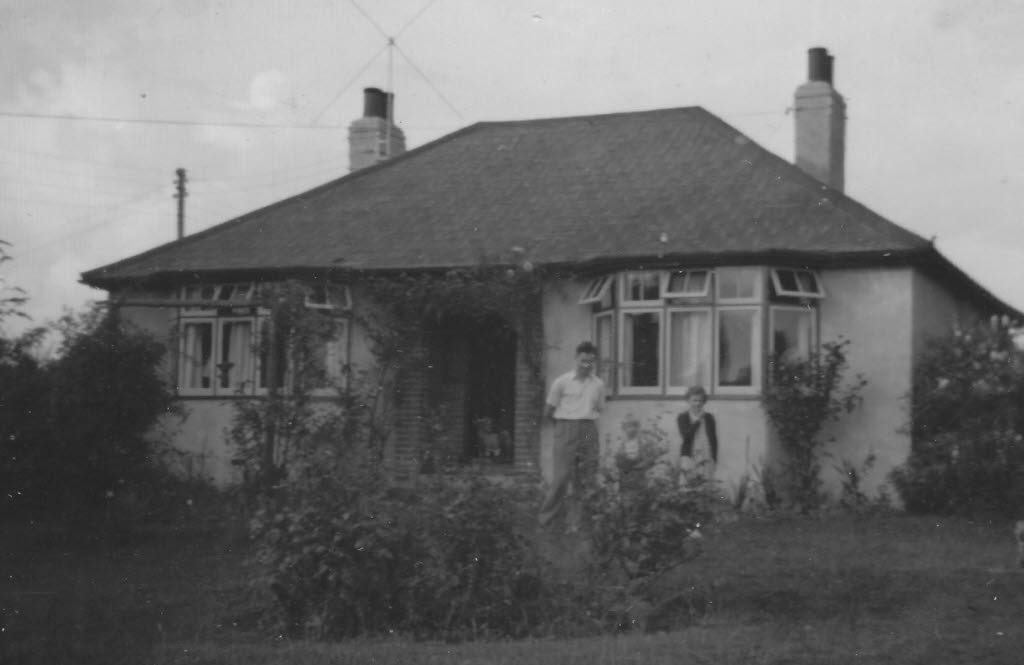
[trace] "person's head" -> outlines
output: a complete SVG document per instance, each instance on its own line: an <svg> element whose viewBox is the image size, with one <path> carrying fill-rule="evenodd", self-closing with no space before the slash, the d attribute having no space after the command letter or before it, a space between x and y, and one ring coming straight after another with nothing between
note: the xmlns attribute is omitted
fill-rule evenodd
<svg viewBox="0 0 1024 665"><path fill-rule="evenodd" d="M576 370L578 375L583 376L587 376L592 372L597 359L597 349L591 342L586 341L579 344L576 349Z"/></svg>
<svg viewBox="0 0 1024 665"><path fill-rule="evenodd" d="M694 386L689 388L686 394L686 399L689 404L692 411L700 412L707 400L707 394L705 390L702 386Z"/></svg>

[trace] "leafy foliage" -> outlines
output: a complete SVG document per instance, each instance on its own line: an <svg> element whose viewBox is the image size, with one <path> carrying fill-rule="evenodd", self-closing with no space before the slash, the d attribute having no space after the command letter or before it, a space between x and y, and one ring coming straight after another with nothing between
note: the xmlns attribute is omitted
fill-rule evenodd
<svg viewBox="0 0 1024 665"><path fill-rule="evenodd" d="M909 511L944 513L981 510L1013 515L1024 502L1024 355L1014 342L1016 327L1007 319L993 319L966 329L958 329L948 336L931 340L918 359L910 399L911 413L912 453L907 463L892 473L892 480Z"/></svg>
<svg viewBox="0 0 1024 665"><path fill-rule="evenodd" d="M255 352L264 362L268 388L264 397L234 400L234 414L228 436L243 471L246 489L271 489L286 476L292 462L303 455L303 450L316 447L323 441L339 436L344 423L335 409L318 407L311 394L315 388L329 388L342 395L337 379L323 375L324 363L317 356L336 333L333 318L305 307L306 287L296 282L262 285L259 299L271 311Z"/></svg>
<svg viewBox="0 0 1024 665"><path fill-rule="evenodd" d="M149 335L128 327L113 310L101 318L92 316L80 333L65 339L63 352L51 368L50 420L53 426L46 467L62 489L62 496L78 508L95 509L127 484L145 475L152 459L152 442L148 436L158 418L173 411L173 396L160 370L165 348Z"/></svg>
<svg viewBox="0 0 1024 665"><path fill-rule="evenodd" d="M2 332L4 320L13 317L29 318L23 308L28 299L23 289L9 284L4 276L0 275L0 332ZM0 266L13 259L7 251L11 244L0 239Z"/></svg>
<svg viewBox="0 0 1024 665"><path fill-rule="evenodd" d="M33 510L87 522L100 518L115 499L134 483L143 481L155 467L150 432L160 417L173 411L172 395L160 370L164 348L147 334L123 324L115 312L106 313L97 309L78 316L67 313L54 327L64 338L56 360L42 361L34 351L47 329L37 329L14 340L0 340L0 392L5 406L0 423L3 451L0 468L9 488L9 511Z"/></svg>
<svg viewBox="0 0 1024 665"><path fill-rule="evenodd" d="M771 381L762 398L762 405L782 446L784 457L783 470L787 500L805 513L820 506L823 496L821 486L821 450L824 444L821 433L826 421L835 421L858 406L860 402L859 392L866 384L866 380L858 375L852 384L843 386L843 373L847 367L846 352L849 340L825 343L806 359L791 359L776 357L771 366Z"/></svg>
<svg viewBox="0 0 1024 665"><path fill-rule="evenodd" d="M681 468L666 459L663 433L656 426L641 433L641 444L635 457L619 452L615 455L612 464L601 469L602 480L592 491L586 503L589 518L588 525L595 565L599 571L621 575L632 582L664 573L693 558L697 553L694 535L699 527L710 520L708 483L698 478L688 482Z"/></svg>
<svg viewBox="0 0 1024 665"><path fill-rule="evenodd" d="M516 494L480 478L439 476L415 492L368 484L334 466L331 473L316 473L317 481L294 485L286 498L258 512L254 522L260 560L265 570L263 579L277 598L281 621L289 634L317 638L337 638L398 632L418 637L457 639L490 636L517 637L527 634L538 618L529 609L538 592L537 575L528 546L514 524Z"/></svg>

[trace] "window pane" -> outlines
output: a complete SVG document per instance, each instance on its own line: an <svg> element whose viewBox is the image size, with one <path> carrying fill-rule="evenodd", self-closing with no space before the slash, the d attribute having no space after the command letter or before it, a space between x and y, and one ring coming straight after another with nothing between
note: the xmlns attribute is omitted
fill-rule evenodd
<svg viewBox="0 0 1024 665"><path fill-rule="evenodd" d="M705 270L701 270L697 271L690 271L687 278L686 291L693 293L704 293L706 290L706 285L709 273Z"/></svg>
<svg viewBox="0 0 1024 665"><path fill-rule="evenodd" d="M614 365L612 316L601 316L596 319L595 326L595 341L598 351L598 374L605 382L608 387L612 386L613 371Z"/></svg>
<svg viewBox="0 0 1024 665"><path fill-rule="evenodd" d="M181 365L181 386L185 388L206 389L213 387L213 358L212 354L213 340L213 326L212 322L185 323L183 331L183 353Z"/></svg>
<svg viewBox="0 0 1024 665"><path fill-rule="evenodd" d="M219 388L225 393L236 392L244 388L247 382L251 380L253 364L252 326L250 321L224 321L221 325L220 353L218 361Z"/></svg>
<svg viewBox="0 0 1024 665"><path fill-rule="evenodd" d="M810 294L820 294L820 290L814 273L809 271L798 271L796 275L802 292Z"/></svg>
<svg viewBox="0 0 1024 665"><path fill-rule="evenodd" d="M800 291L800 286L798 285L795 272L790 270L778 270L777 273L779 284L783 291L792 292Z"/></svg>
<svg viewBox="0 0 1024 665"><path fill-rule="evenodd" d="M718 290L718 296L722 299L750 299L758 296L757 282L761 274L760 268L722 268L717 270Z"/></svg>
<svg viewBox="0 0 1024 665"><path fill-rule="evenodd" d="M652 312L626 313L623 318L623 385L629 387L657 387L660 383L659 367L660 331L661 324L660 313Z"/></svg>
<svg viewBox="0 0 1024 665"><path fill-rule="evenodd" d="M773 309L772 314L773 325L772 336L772 348L775 355L786 360L808 359L812 347L813 323L813 310Z"/></svg>
<svg viewBox="0 0 1024 665"><path fill-rule="evenodd" d="M674 271L669 275L668 286L668 291L674 293L685 292L686 288L686 278L688 273L685 271Z"/></svg>
<svg viewBox="0 0 1024 665"><path fill-rule="evenodd" d="M674 387L688 387L707 384L710 376L709 369L711 354L710 313L703 311L678 311L670 313L669 368L669 386Z"/></svg>
<svg viewBox="0 0 1024 665"><path fill-rule="evenodd" d="M625 297L626 301L643 301L658 300L660 297L660 277L658 273L654 272L639 272L637 273L628 273L626 282Z"/></svg>
<svg viewBox="0 0 1024 665"><path fill-rule="evenodd" d="M756 328L755 324L756 310L743 309L745 310L719 310L719 321L718 383L722 386L753 386L753 370L754 348Z"/></svg>

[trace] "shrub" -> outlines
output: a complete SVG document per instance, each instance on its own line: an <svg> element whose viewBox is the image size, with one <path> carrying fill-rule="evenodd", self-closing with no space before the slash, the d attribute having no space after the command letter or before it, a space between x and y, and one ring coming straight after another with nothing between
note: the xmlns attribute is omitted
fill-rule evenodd
<svg viewBox="0 0 1024 665"><path fill-rule="evenodd" d="M64 336L56 359L43 361L34 353L35 345L49 330L40 328L13 341L0 341L0 396L5 406L0 422L3 451L0 471L18 499L9 507L40 517L71 519L87 524L105 516L112 499L134 482L149 478L154 468L153 443L148 436L160 417L172 411L172 394L160 370L164 348L147 334L124 325L115 312L106 313L97 309L81 315L66 314L53 328Z"/></svg>
<svg viewBox="0 0 1024 665"><path fill-rule="evenodd" d="M967 329L958 329L946 337L930 340L917 362L910 399L912 448L909 460L891 474L891 479L909 511L942 513L984 511L1013 516L1024 500L1024 355L1014 342L1015 329L1007 319L994 319Z"/></svg>
<svg viewBox="0 0 1024 665"><path fill-rule="evenodd" d="M274 593L280 618L290 635L318 638L339 638L398 632L420 638L457 639L487 636L520 637L528 633L540 616L529 609L539 593L538 575L528 546L514 524L516 494L480 478L439 476L415 491L369 487L324 477L259 511L253 523L259 560L264 570L263 580Z"/></svg>
<svg viewBox="0 0 1024 665"><path fill-rule="evenodd" d="M53 425L51 444L46 451L45 466L54 485L52 500L67 499L71 504L64 507L80 514L92 514L121 487L142 476L150 469L153 451L148 435L160 417L173 411L173 395L160 369L165 349L149 335L123 323L115 310L103 315L96 314L82 318L82 327L66 339L60 356L51 367L50 419Z"/></svg>
<svg viewBox="0 0 1024 665"><path fill-rule="evenodd" d="M859 374L852 384L843 386L843 375L847 367L846 350L849 344L848 339L824 344L806 359L775 358L771 367L771 380L762 397L762 405L782 446L783 459L782 466L787 500L804 513L818 508L823 498L821 486L821 450L825 441L821 436L821 431L827 421L839 419L842 414L852 411L860 402L859 392L867 383Z"/></svg>

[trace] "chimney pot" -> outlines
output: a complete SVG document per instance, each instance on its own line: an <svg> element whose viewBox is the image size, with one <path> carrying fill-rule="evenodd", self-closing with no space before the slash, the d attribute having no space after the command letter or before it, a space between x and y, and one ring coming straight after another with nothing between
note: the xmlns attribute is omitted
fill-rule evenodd
<svg viewBox="0 0 1024 665"><path fill-rule="evenodd" d="M383 119L387 119L388 115L387 111L389 95L378 88L372 87L364 88L364 108L363 117L370 118L375 117Z"/></svg>
<svg viewBox="0 0 1024 665"><path fill-rule="evenodd" d="M832 80L833 57L829 55L826 48L820 47L816 47L808 49L808 81L822 81L831 84Z"/></svg>

